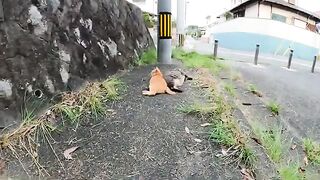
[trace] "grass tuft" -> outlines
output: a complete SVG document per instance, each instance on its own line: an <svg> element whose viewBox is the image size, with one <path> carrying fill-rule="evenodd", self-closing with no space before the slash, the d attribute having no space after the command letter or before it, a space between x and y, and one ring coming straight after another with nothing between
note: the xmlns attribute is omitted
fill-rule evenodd
<svg viewBox="0 0 320 180"><path fill-rule="evenodd" d="M197 104L186 106L179 107L179 111L189 114L206 116L207 120L211 122L209 137L211 140L219 144L227 147L232 152L225 158L231 163L240 163L241 161L247 166L253 167L256 157L253 151L246 147L245 146L246 139L247 137L243 134L235 121L232 117L232 111L233 107L228 103L224 97L220 95L219 91L216 87L214 81L210 81L211 76L220 73L220 71L226 68L221 62L214 59L210 56L201 55L195 52L186 52L180 49L174 49L172 57L182 61L184 65L190 68L204 68L203 75L202 73L200 80L200 84L204 82L207 86L208 95L208 99L210 99L210 103L204 106ZM231 85L226 85L225 90L231 94L235 95L235 88ZM235 159L230 161L230 156L235 157Z"/></svg>
<svg viewBox="0 0 320 180"><path fill-rule="evenodd" d="M126 91L127 87L125 86L124 82L116 78L112 78L107 80L102 83L102 87L103 87L106 94L106 99L109 100L117 100L121 99L120 94L121 93L125 91Z"/></svg>
<svg viewBox="0 0 320 180"><path fill-rule="evenodd" d="M279 106L281 105L273 101L272 101L267 104L267 108L272 114L276 116L277 115L279 115L281 107Z"/></svg>
<svg viewBox="0 0 320 180"><path fill-rule="evenodd" d="M244 144L243 148L242 148L240 153L240 157L242 161L247 167L252 168L253 168L254 165L257 160L257 157L254 151L248 147L247 148Z"/></svg>
<svg viewBox="0 0 320 180"><path fill-rule="evenodd" d="M257 95L258 97L262 97L262 94L258 91L256 86L252 84L249 84L247 88L249 92L251 92L253 94Z"/></svg>
<svg viewBox="0 0 320 180"><path fill-rule="evenodd" d="M253 93L257 92L258 91L256 86L253 84L249 84L248 86L248 90Z"/></svg>
<svg viewBox="0 0 320 180"><path fill-rule="evenodd" d="M91 83L87 85L84 89L78 92L65 93L61 103L55 106L55 111L62 115L63 119L73 124L77 124L78 126L79 121L85 117L92 117L96 119L106 114L105 102L109 101L118 100L120 99L120 92L126 89L124 83L118 79L114 78L109 79L104 81L100 83Z"/></svg>
<svg viewBox="0 0 320 180"><path fill-rule="evenodd" d="M224 88L226 92L230 95L234 97L236 96L236 93L234 85L230 83L226 83L228 84L225 84Z"/></svg>
<svg viewBox="0 0 320 180"><path fill-rule="evenodd" d="M205 68L209 69L211 73L216 74L217 74L222 70L226 68L225 65L215 59L211 56L207 55L202 55L198 53L194 52L186 52L179 48L175 48L177 49L174 49L172 54L173 58L177 59L183 62L186 67L189 68Z"/></svg>
<svg viewBox="0 0 320 180"><path fill-rule="evenodd" d="M225 145L229 147L236 145L237 141L237 139L235 135L233 130L234 128L233 124L229 123L226 123L222 121L217 121L213 126L211 131L210 138L219 143Z"/></svg>
<svg viewBox="0 0 320 180"><path fill-rule="evenodd" d="M218 95L214 95L213 101L214 105L214 110L215 118L222 119L220 120L230 119L232 108L232 106L226 102L226 101L223 97Z"/></svg>
<svg viewBox="0 0 320 180"><path fill-rule="evenodd" d="M272 130L268 130L259 126L253 128L255 132L255 134L259 137L269 156L273 161L279 163L285 151L288 147L287 142L286 144L282 135L281 128L273 128Z"/></svg>
<svg viewBox="0 0 320 180"><path fill-rule="evenodd" d="M155 49L150 49L146 51L142 53L142 54L139 58L136 64L139 66L154 64L156 64L157 60L157 54Z"/></svg>
<svg viewBox="0 0 320 180"><path fill-rule="evenodd" d="M124 83L114 77L101 83L90 83L83 89L78 92L65 93L63 94L61 103L53 106L44 114L40 116L36 116L35 111L40 107L30 110L25 108L22 113L22 118L20 126L12 130L9 130L3 133L0 137L0 148L4 150L8 150L12 155L18 159L24 169L25 169L21 161L21 157L18 155L22 152L32 159L32 161L37 168L40 175L48 175L44 167L39 163L38 150L40 144L40 140L44 140L44 142L48 143L50 147L60 163L61 167L63 167L51 144L53 140L51 133L57 129L51 123L61 116L64 122L66 120L72 124L76 124L78 125L81 119L95 118L106 114L106 101L116 100L120 98L120 92L125 90Z"/></svg>
<svg viewBox="0 0 320 180"><path fill-rule="evenodd" d="M186 114L193 115L201 115L199 116L212 115L214 112L214 106L213 108L212 104L204 104L194 103L196 104L186 105L182 105L178 108L178 112L179 111Z"/></svg>
<svg viewBox="0 0 320 180"><path fill-rule="evenodd" d="M280 178L282 180L305 180L304 175L299 172L299 167L301 167L297 164L291 164L286 166L282 166L279 168L279 172Z"/></svg>
<svg viewBox="0 0 320 180"><path fill-rule="evenodd" d="M320 165L320 145L312 140L308 138L303 140L303 144L304 150L306 154L309 161L315 164Z"/></svg>

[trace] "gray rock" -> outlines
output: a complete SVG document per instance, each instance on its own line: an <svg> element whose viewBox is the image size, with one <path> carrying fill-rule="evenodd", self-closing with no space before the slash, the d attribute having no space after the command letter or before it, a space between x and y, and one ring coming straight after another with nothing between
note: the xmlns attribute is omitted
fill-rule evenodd
<svg viewBox="0 0 320 180"><path fill-rule="evenodd" d="M4 21L0 23L0 111L6 108L11 110L18 109L19 111L25 95L32 96L34 90L39 89L43 92L45 98L49 98L62 91L78 88L84 82L96 79L101 79L113 74L118 70L127 68L136 58L137 54L141 54L144 49L154 46L152 39L144 23L141 10L137 7L124 0L23 0L0 0L0 20L1 18L1 9L4 15ZM3 9L1 7L2 1Z"/></svg>

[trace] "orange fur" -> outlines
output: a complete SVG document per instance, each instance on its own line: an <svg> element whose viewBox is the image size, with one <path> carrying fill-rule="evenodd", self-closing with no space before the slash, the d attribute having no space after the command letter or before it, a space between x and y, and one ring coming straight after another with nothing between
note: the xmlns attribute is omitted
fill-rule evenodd
<svg viewBox="0 0 320 180"><path fill-rule="evenodd" d="M163 76L163 75L158 67L156 67L151 73L151 78L149 82L149 91L142 91L143 95L153 96L157 94L162 94L167 93L171 95L176 94L175 92L171 91L168 87L166 82Z"/></svg>

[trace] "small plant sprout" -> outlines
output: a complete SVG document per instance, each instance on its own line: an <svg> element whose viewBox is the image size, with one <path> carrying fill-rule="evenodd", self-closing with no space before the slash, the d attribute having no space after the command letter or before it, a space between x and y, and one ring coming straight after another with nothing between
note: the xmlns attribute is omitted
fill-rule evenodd
<svg viewBox="0 0 320 180"><path fill-rule="evenodd" d="M262 97L262 94L258 91L256 86L252 84L249 84L247 88L249 92L251 92L253 94L257 95L258 97Z"/></svg>
<svg viewBox="0 0 320 180"><path fill-rule="evenodd" d="M272 114L276 116L279 115L281 107L279 106L281 105L273 101L272 101L267 104L267 108Z"/></svg>
<svg viewBox="0 0 320 180"><path fill-rule="evenodd" d="M225 84L224 88L227 93L234 97L236 94L235 87L232 85L234 84L228 83L226 84Z"/></svg>
<svg viewBox="0 0 320 180"><path fill-rule="evenodd" d="M309 161L315 164L316 164L320 165L320 145L309 138L308 139L304 139L303 142L303 146L307 157Z"/></svg>

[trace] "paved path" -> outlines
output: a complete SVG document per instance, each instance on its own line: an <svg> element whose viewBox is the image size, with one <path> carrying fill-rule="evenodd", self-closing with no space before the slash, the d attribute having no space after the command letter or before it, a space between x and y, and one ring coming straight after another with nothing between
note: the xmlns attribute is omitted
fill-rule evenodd
<svg viewBox="0 0 320 180"><path fill-rule="evenodd" d="M202 127L200 125L209 121L205 119L192 116L188 116L178 111L180 105L203 101L207 100L199 89L191 86L191 81L184 85L185 92L170 96L166 94L149 97L142 96L142 90L148 86L149 74L154 67L150 66L135 69L121 77L128 87L127 92L122 96L122 100L110 103L108 107L114 110L114 114L109 115L104 119L93 124L85 123L80 125L76 132L67 129L54 136L55 140L53 146L57 154L62 161L65 170L62 170L56 158L51 152L50 148L44 146L40 153L42 160L45 164L48 171L52 176L61 179L91 179L95 180L116 179L134 180L149 179L199 179L203 180L208 179L222 180L233 179L242 179L239 168L229 164L226 164L219 158L215 156L221 152L221 147L209 140L209 136L210 127ZM76 146L80 147L73 155L73 160L66 161L62 156L63 150ZM161 65L160 70L167 71L177 67L175 65L167 66ZM24 170L10 169L15 175ZM189 127L190 135L186 132L185 127ZM16 167L20 167L19 162L16 162Z"/></svg>
<svg viewBox="0 0 320 180"><path fill-rule="evenodd" d="M286 69L287 61L287 57L279 57L267 55L261 55L259 59L259 65L254 67L253 62L254 53L234 51L220 48L218 52L218 56L226 59L228 64L232 67L241 72L244 79L256 85L267 97L280 103L282 107L281 117L284 121L298 138L310 137L316 140L320 141L320 66L319 62L314 74L310 73L312 61L293 60L291 70ZM186 45L186 48L192 49L204 54L212 54L212 45L199 41L188 38Z"/></svg>

